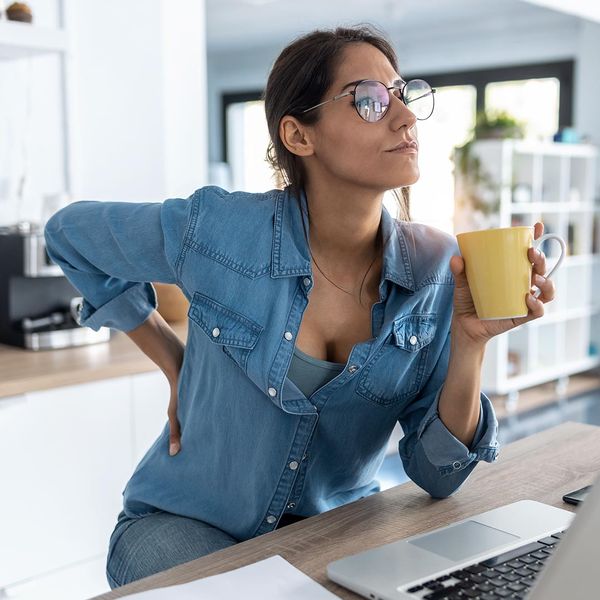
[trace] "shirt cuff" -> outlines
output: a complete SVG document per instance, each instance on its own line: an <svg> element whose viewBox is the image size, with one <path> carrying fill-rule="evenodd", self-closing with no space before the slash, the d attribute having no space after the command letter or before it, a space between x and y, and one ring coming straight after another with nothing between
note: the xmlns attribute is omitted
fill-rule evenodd
<svg viewBox="0 0 600 600"><path fill-rule="evenodd" d="M78 324L97 331L102 327L108 327L126 332L136 328L143 323L158 306L155 288L151 283L146 282L142 283L136 283L97 309L90 305L88 301L84 299L80 306Z"/></svg>
<svg viewBox="0 0 600 600"><path fill-rule="evenodd" d="M458 472L473 462L481 460L492 462L496 460L499 454L497 436L498 424L491 401L482 391L480 395L480 415L478 425L470 448L457 439L447 428L439 417L438 406L442 388L440 388L431 406L425 415L418 430L417 435L420 440L427 459L436 467L442 475Z"/></svg>

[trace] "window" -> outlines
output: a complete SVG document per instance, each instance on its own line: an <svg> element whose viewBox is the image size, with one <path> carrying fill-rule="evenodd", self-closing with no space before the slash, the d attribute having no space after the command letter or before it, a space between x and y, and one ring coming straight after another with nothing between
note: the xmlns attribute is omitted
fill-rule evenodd
<svg viewBox="0 0 600 600"><path fill-rule="evenodd" d="M260 100L231 103L227 109L227 142L228 154L227 161L230 165L232 189L250 192L263 192L275 187L272 170L266 160L266 153L269 141L269 136L264 111L264 103Z"/></svg>
<svg viewBox="0 0 600 600"><path fill-rule="evenodd" d="M410 213L413 220L432 225L449 233L453 232L454 198L453 163L451 159L454 147L466 142L475 121L476 97L475 87L470 85L448 86L436 88L436 103L434 113L430 119L418 122L417 127L419 142L419 161L420 179L411 189L411 202Z"/></svg>
<svg viewBox="0 0 600 600"><path fill-rule="evenodd" d="M554 78L545 78L489 83L485 89L485 104L486 110L498 110L505 111L525 124L525 136L529 138L548 140L557 132L559 125L560 80Z"/></svg>
<svg viewBox="0 0 600 600"><path fill-rule="evenodd" d="M422 76L434 87L462 85L472 85L476 88L477 111L482 111L491 108L487 104L489 97L486 91L487 86L501 82L510 83L523 83L529 80L557 79L560 92L558 100L558 127L572 126L572 118L574 61L562 61L560 62L524 65L440 74L431 74ZM513 113L518 108L515 103L509 112Z"/></svg>

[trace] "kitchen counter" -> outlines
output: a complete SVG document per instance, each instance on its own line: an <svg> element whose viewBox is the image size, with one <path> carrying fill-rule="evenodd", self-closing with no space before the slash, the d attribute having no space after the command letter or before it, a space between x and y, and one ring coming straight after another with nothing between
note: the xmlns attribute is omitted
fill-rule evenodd
<svg viewBox="0 0 600 600"><path fill-rule="evenodd" d="M0 344L0 400L5 397L15 396L29 392L78 384L157 370L158 368L134 343L125 333L112 329L110 341L84 346L51 350L33 351L7 345ZM187 336L187 320L170 324L180 339L185 343Z"/></svg>

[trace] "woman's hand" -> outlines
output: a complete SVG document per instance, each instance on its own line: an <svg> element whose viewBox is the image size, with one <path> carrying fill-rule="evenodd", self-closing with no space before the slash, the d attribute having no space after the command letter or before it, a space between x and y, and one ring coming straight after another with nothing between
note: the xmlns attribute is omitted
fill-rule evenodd
<svg viewBox="0 0 600 600"><path fill-rule="evenodd" d="M452 322L452 334L477 344L483 345L493 337L528 322L544 316L544 304L554 299L555 293L555 287L553 281L543 277L547 270L546 265L546 258L544 253L533 248L528 249L528 258L533 265L532 276L532 282L541 292L538 298L534 298L535 288L531 288L526 300L528 308L528 315L524 317L490 320L480 320L477 316L464 269L464 259L460 256L453 256L450 261L450 268L455 279L454 308ZM542 222L536 222L534 229L534 240L543 235L544 227Z"/></svg>
<svg viewBox="0 0 600 600"><path fill-rule="evenodd" d="M177 416L178 394L178 390L179 372L177 375L170 383L171 393L167 412L168 416L170 430L169 441L169 454L172 456L178 453L181 449L180 436L180 425Z"/></svg>
<svg viewBox="0 0 600 600"><path fill-rule="evenodd" d="M185 350L185 345L156 309L155 309L141 325L127 333L137 346L157 365L166 376L171 388L169 405L167 411L170 429L169 453L173 455L180 451L180 429L177 417L178 391L178 385L180 372L183 362Z"/></svg>

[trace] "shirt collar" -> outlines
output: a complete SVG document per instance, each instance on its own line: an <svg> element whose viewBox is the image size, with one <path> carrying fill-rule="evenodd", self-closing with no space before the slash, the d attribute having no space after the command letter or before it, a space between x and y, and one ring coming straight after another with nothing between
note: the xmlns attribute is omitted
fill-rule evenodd
<svg viewBox="0 0 600 600"><path fill-rule="evenodd" d="M304 232L303 223L308 235L309 227L306 206L307 202L304 190L297 197L288 187L276 194L276 201L272 250L271 276L275 278L291 276L312 276L311 259ZM392 217L386 207L382 204L382 231L384 240L388 240L384 248L382 275L382 282L387 279L410 291L414 291L415 287L411 262L406 240L401 224Z"/></svg>

